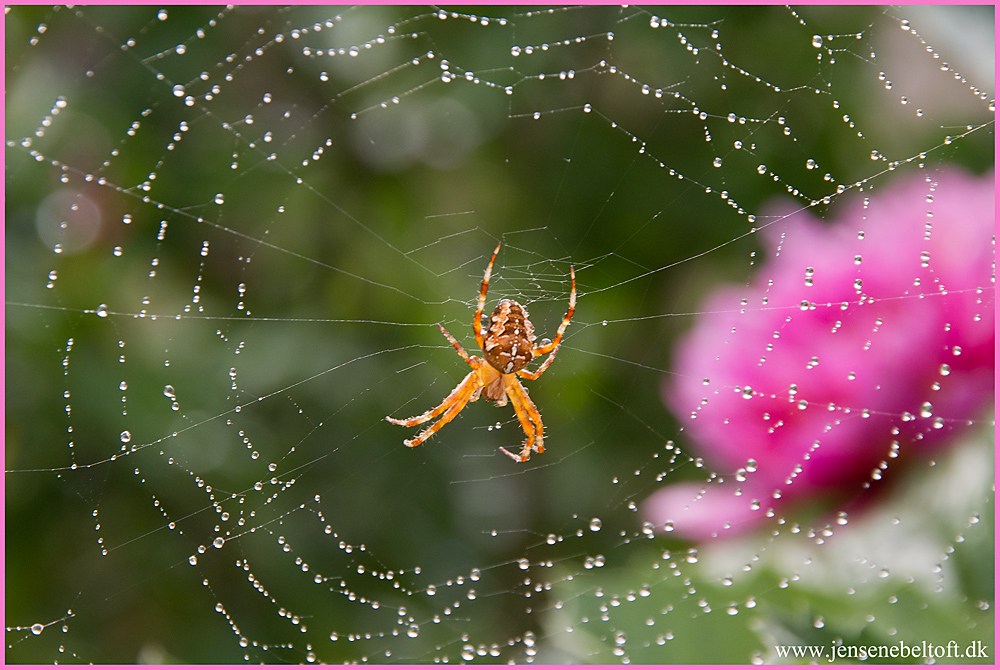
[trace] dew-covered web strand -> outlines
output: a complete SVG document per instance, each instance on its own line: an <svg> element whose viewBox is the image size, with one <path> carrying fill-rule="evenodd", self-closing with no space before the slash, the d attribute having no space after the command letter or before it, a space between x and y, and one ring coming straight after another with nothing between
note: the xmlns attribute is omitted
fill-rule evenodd
<svg viewBox="0 0 1000 670"><path fill-rule="evenodd" d="M207 424L241 412L245 409L274 397L285 395L293 389L337 371L341 368L372 357L418 348L420 345L407 345L398 348L373 352L344 362L281 388L237 404L233 407L217 415L198 421L145 444L133 445L123 452L114 454L106 459L83 464L74 463L71 465L52 468L26 469L7 469L9 473L54 472L91 468L121 459L138 451L164 443L179 436L183 433L197 429ZM131 437L122 433L121 442L131 441Z"/></svg>
<svg viewBox="0 0 1000 670"><path fill-rule="evenodd" d="M317 317L280 317L225 315L189 314L147 314L140 315L153 321L158 320L191 320L214 321L251 322L308 323L359 323L375 325L395 326L432 327L434 323L419 323L365 319L344 319ZM110 310L103 306L91 309L85 308L77 308L11 301L5 301L6 306L48 310L84 314L93 314L102 318L107 317L121 317L138 318L140 314L133 312L125 312Z"/></svg>
<svg viewBox="0 0 1000 670"><path fill-rule="evenodd" d="M198 224L206 225L233 236L293 257L346 276L358 281L401 294L413 300L422 300L399 288L370 279L324 262L293 250L273 244L263 239L250 235L197 215L181 209L175 208L151 198L147 195L136 193L132 188L115 185L100 177L76 169L57 160L47 158L36 150L30 148L31 142L27 138L20 143L8 139L7 146L11 148L21 146L37 161L47 161L54 167L64 172L71 172L89 182L95 181L100 185L120 193L137 199L178 216L183 217Z"/></svg>
<svg viewBox="0 0 1000 670"><path fill-rule="evenodd" d="M810 210L821 205L828 205L836 199L852 191L864 189L871 181L884 177L908 164L927 161L929 154L946 150L953 141L993 126L996 122L992 120L976 126L965 128L962 133L916 155L894 162L862 180L852 184L839 187L836 192L802 206L797 210L771 221L758 221L751 215L750 220L753 225L746 231L717 245L664 266L640 273L620 282L606 286L593 288L592 293L616 289L625 284L643 279L649 276L710 255L722 249L735 244L747 238L756 237L760 231L779 222L789 216ZM691 181L693 185L710 191L712 189L679 174L679 178ZM660 217L661 212L657 212L647 224ZM659 318L657 317L637 317L641 318ZM632 234L638 234L638 230Z"/></svg>
<svg viewBox="0 0 1000 670"><path fill-rule="evenodd" d="M218 126L233 135L241 144L244 149L252 149L268 164L278 166L296 183L304 187L347 219L351 221L377 240L426 272L433 274L431 270L395 246L388 240L306 181L298 178L293 170L280 162L275 154L269 154L254 141L245 140L234 125L216 117L213 111L205 105L198 102L196 97L188 95L183 85L171 81L152 66L151 61L162 55L158 55L139 61L156 79L169 89L173 96L186 99L184 104L198 110L203 116L215 120ZM137 197L150 204L255 243L292 256L376 286L402 292L398 287L392 287L354 274L292 250L273 245L265 240L253 237L234 229L153 200L146 196L135 193L133 188L122 188L108 183L100 178L97 183L109 186L123 193ZM279 34L254 52L256 57L261 57L268 48L284 41L285 35ZM84 176L72 167L53 160L52 166ZM236 70L242 69L253 57L247 56L245 60L237 64ZM43 155L32 152L36 160L46 160ZM113 41L104 29L98 31ZM132 49L123 48L133 59ZM182 55L184 51L178 52L178 47L174 47L173 52ZM221 12L216 19L223 19L225 12ZM201 28L198 37L202 37L205 30ZM369 82L364 82L353 88L362 87ZM337 96L343 95L351 91L344 91ZM13 146L12 141L8 141L8 146ZM214 26L215 20L208 25ZM93 177L87 174L88 180ZM404 293L407 297L416 298Z"/></svg>

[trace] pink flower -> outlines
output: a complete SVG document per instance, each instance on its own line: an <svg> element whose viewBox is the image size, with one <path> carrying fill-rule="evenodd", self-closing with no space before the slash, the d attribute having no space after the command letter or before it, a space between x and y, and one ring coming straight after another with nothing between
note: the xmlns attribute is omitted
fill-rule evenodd
<svg viewBox="0 0 1000 670"><path fill-rule="evenodd" d="M692 331L677 345L673 374L663 386L664 403L684 422L688 447L704 459L706 478L663 488L644 502L644 518L690 540L719 537L747 530L793 501L818 500L830 510L855 498L906 461L944 448L971 422L979 418L992 397L994 382L994 174L977 178L950 168L907 175L836 202L825 222L804 211L790 213L762 230L766 261L748 286L722 287L707 300Z"/></svg>

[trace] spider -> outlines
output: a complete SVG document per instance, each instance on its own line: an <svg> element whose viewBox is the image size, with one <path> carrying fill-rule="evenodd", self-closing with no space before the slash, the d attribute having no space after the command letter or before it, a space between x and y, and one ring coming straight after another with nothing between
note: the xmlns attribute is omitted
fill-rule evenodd
<svg viewBox="0 0 1000 670"><path fill-rule="evenodd" d="M517 377L533 380L538 379L554 360L563 336L575 310L576 296L574 268L570 267L571 287L568 309L552 341L545 339L536 347L533 326L524 307L514 300L502 299L489 318L489 329L482 329L481 319L493 265L502 243L496 247L484 274L472 325L475 339L484 357L469 356L460 343L439 323L440 330L472 370L438 406L420 415L402 420L385 417L390 423L410 427L424 423L443 414L435 423L404 443L407 447L414 447L424 442L459 414L468 402L477 401L482 394L498 406L507 405L508 397L527 437L523 447L517 455L500 446L502 453L519 462L529 461L531 451L543 453L543 426L540 414ZM525 368L532 359L547 354L547 358L533 373Z"/></svg>

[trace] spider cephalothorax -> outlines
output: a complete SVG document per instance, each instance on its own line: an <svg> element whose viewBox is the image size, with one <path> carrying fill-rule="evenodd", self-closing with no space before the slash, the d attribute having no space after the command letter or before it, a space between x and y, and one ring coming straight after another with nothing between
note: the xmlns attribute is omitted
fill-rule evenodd
<svg viewBox="0 0 1000 670"><path fill-rule="evenodd" d="M419 445L456 416L468 402L477 401L481 395L503 407L509 398L526 435L526 440L520 454L515 454L501 447L502 452L521 463L529 459L531 451L543 453L543 425L538 410L517 378L536 380L553 361L565 330L569 324L575 309L575 271L570 267L571 287L568 310L553 341L543 340L540 346L535 346L535 335L526 309L514 300L502 299L489 318L489 328L482 329L481 320L492 269L501 245L498 244L485 271L473 323L473 333L484 358L468 355L462 346L439 324L441 331L473 371L435 408L423 414L401 421L387 416L386 420L398 425L412 426L424 423L439 415L443 416L412 439L403 442L410 447ZM525 369L532 359L547 354L547 358L534 373Z"/></svg>

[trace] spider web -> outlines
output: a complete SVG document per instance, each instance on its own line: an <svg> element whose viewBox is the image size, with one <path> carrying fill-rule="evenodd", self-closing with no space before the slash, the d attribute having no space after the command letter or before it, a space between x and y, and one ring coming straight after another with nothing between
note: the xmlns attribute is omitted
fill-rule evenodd
<svg viewBox="0 0 1000 670"><path fill-rule="evenodd" d="M248 7L10 7L6 8L6 661L13 663L253 662L486 663L754 663L782 661L775 645L986 645L985 663L994 659L993 414L984 394L939 419L954 436L939 453L909 449L849 493L858 495L883 474L894 483L861 507L802 506L776 514L754 532L716 543L678 537L648 519L643 503L665 486L743 476L700 452L682 414L663 402L664 387L686 377L675 348L691 327L715 313L704 300L724 283L745 298L730 311L799 310L798 304L746 304L757 275L801 230L793 211L833 228L850 203L894 192L896 179L989 174L994 162L993 7L578 7L570 8ZM391 426L382 417L416 415L438 404L469 370L433 324L440 322L474 354L471 321L483 270L501 240L486 309L507 296L528 306L538 337L552 337L567 307L570 266L577 274L578 308L553 366L527 386L546 426L546 451L514 464L497 449L519 450L524 436L511 408L473 402L428 442L411 450L401 444L420 430ZM984 316L993 312L993 278L977 288ZM887 306L914 297L900 290L878 299ZM993 239L980 235L969 247L992 252ZM873 412L896 412L886 391ZM713 379L715 391L745 382ZM775 339L774 356L794 345Z"/></svg>

